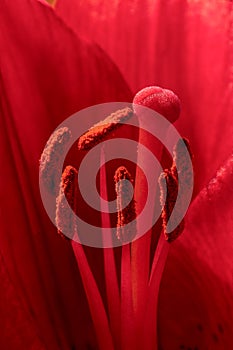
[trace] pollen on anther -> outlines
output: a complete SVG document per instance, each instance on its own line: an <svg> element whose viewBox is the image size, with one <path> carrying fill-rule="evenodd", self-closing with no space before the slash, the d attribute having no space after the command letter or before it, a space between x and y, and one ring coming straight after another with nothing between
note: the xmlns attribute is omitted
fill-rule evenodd
<svg viewBox="0 0 233 350"><path fill-rule="evenodd" d="M94 125L84 134L79 138L78 143L78 149L81 150L88 150L100 142L105 138L113 131L120 127L126 121L133 116L133 112L131 108L127 107L125 108L117 111L111 114L103 120L98 123Z"/></svg>
<svg viewBox="0 0 233 350"><path fill-rule="evenodd" d="M75 234L77 230L75 221L74 214L77 210L78 172L75 168L71 166L67 166L62 174L62 178L60 184L60 189L59 194L56 200L56 224L59 234L64 237L72 238L74 234Z"/></svg>
<svg viewBox="0 0 233 350"><path fill-rule="evenodd" d="M180 235L183 230L184 226L184 222L182 220L172 232L168 233L167 230L167 224L175 205L178 191L178 186L177 177L173 174L171 170L166 169L160 176L159 180L160 190L160 201L162 206L163 206L162 210L162 214L163 226L165 238L169 243L173 241ZM167 190L167 194L166 196L166 192L165 187Z"/></svg>
<svg viewBox="0 0 233 350"><path fill-rule="evenodd" d="M131 175L125 167L121 166L116 170L114 178L115 184L115 189L117 197L117 229L116 233L117 237L120 241L125 243L131 241L136 235L136 226L135 219L136 217L135 202L132 191L133 187L132 186L133 181Z"/></svg>
<svg viewBox="0 0 233 350"><path fill-rule="evenodd" d="M64 152L65 147L71 137L71 132L67 127L63 127L58 129L53 133L49 139L41 156L40 161L40 177L44 184L46 188L50 193L55 194L57 184L59 187L59 175L60 159Z"/></svg>
<svg viewBox="0 0 233 350"><path fill-rule="evenodd" d="M177 143L173 150L174 156L174 160L171 168L166 170L161 174L159 179L160 191L160 200L162 208L162 213L163 227L166 241L170 242L174 241L182 232L184 228L184 219L179 223L180 215L173 216L173 220L172 224L176 227L172 232L167 233L167 225L170 218L173 210L176 203L178 191L179 182L182 181L182 185L180 189L180 199L178 205L178 214L183 212L183 207L186 202L187 189L191 186L192 178L192 168L189 160L192 156L188 140L184 139L180 139ZM189 155L187 158L187 151L188 150Z"/></svg>

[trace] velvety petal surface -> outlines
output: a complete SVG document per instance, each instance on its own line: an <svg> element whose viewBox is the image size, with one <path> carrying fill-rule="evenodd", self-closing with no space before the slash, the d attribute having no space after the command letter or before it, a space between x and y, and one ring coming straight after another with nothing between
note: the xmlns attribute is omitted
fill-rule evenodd
<svg viewBox="0 0 233 350"><path fill-rule="evenodd" d="M231 156L217 174L201 192L192 205L186 220L186 228L180 239L172 245L160 289L159 312L159 336L161 349L230 349L233 345L232 333L233 311L233 303L232 299L233 289L233 242L232 227L233 223L232 208L233 192L232 188L233 174L233 160Z"/></svg>
<svg viewBox="0 0 233 350"><path fill-rule="evenodd" d="M56 235L56 231L45 213L40 197L38 179L39 161L41 153L50 134L61 121L82 108L98 103L112 101L131 101L132 96L118 70L108 57L97 45L89 43L76 34L56 15L51 7L34 0L16 0L12 2L2 0L0 6L0 20L1 24L0 43L1 48L0 69L1 74L0 78L1 156L1 198L2 202L1 221L0 249L10 280L14 282L14 287L10 287L1 292L9 305L2 304L2 317L7 323L1 345L2 349L14 349L25 341L25 348L68 349L86 349L96 342L79 273L71 246ZM10 314L14 308L16 313L14 329L9 330ZM36 338L36 334L40 336L41 342ZM96 251L89 255L95 257ZM16 340L17 329L20 333ZM23 325L29 329L23 331Z"/></svg>
<svg viewBox="0 0 233 350"><path fill-rule="evenodd" d="M0 260L0 277L1 281L0 302L0 310L1 314L0 323L1 334L0 341L0 348L5 349L7 344L7 349L21 349L23 348L39 350L44 350L45 348L44 344L42 343L37 330L31 316L28 311L18 294L13 282L10 277L4 261L1 255Z"/></svg>
<svg viewBox="0 0 233 350"><path fill-rule="evenodd" d="M196 180L196 193L211 179L216 170L227 156L233 144L231 119L233 110L232 86L233 38L232 11L232 2L228 1L197 0L128 0L124 1L118 0L110 1L106 0L96 1L58 0L56 6L57 13L76 31L82 33L98 43L107 51L117 64L134 92L148 85L157 85L171 89L180 96L182 108L181 117L177 123L178 131L189 139L195 156Z"/></svg>

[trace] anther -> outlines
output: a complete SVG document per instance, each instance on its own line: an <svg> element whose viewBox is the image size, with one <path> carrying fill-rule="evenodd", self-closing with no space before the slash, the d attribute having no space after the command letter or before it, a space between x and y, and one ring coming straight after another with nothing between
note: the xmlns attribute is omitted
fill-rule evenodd
<svg viewBox="0 0 233 350"><path fill-rule="evenodd" d="M41 156L40 161L40 176L43 182L47 189L50 193L55 194L56 190L56 186L59 185L59 171L58 173L60 159L64 152L65 147L71 137L71 131L66 127L62 127L54 132L49 139Z"/></svg>
<svg viewBox="0 0 233 350"><path fill-rule="evenodd" d="M136 216L135 205L135 201L132 197L132 183L133 181L131 175L126 168L122 166L117 169L115 173L114 179L115 183L115 189L117 196L117 211L118 215L117 220L117 232L116 234L118 239L125 243L131 241L136 235L136 225L135 221Z"/></svg>
<svg viewBox="0 0 233 350"><path fill-rule="evenodd" d="M180 139L177 143L173 151L174 156L174 160L171 168L166 170L161 174L159 179L160 191L160 200L162 208L162 214L163 226L165 238L168 242L174 241L182 232L184 228L184 220L176 223L174 220L179 221L180 216L178 215L172 218L176 227L172 232L167 233L167 223L171 216L173 210L176 203L177 198L179 181L182 181L182 185L183 191L181 188L180 198L181 196L180 205L178 211L182 212L182 206L185 201L186 189L191 186L192 176L192 170L190 167L190 163L187 157L187 148L192 159L192 156L188 140L186 139Z"/></svg>
<svg viewBox="0 0 233 350"><path fill-rule="evenodd" d="M167 224L175 205L178 191L178 185L177 178L174 173L170 170L166 169L160 176L159 180L160 190L161 195L160 196L160 201L162 206L163 204L162 213L163 227L165 238L169 243L173 241L180 235L183 230L184 226L184 221L182 220L181 222L172 232L168 233L166 227L167 229ZM167 194L166 196L166 192L165 187L167 190Z"/></svg>
<svg viewBox="0 0 233 350"><path fill-rule="evenodd" d="M56 225L58 229L58 233L62 236L72 238L76 231L76 227L75 220L73 215L77 210L77 200L78 172L75 168L71 166L67 166L63 172L61 181L59 194L56 200Z"/></svg>
<svg viewBox="0 0 233 350"><path fill-rule="evenodd" d="M88 150L100 142L105 138L113 131L117 129L119 127L126 121L133 116L133 110L128 107L125 108L117 111L111 114L106 118L93 126L84 134L79 138L78 143L78 149L81 150Z"/></svg>

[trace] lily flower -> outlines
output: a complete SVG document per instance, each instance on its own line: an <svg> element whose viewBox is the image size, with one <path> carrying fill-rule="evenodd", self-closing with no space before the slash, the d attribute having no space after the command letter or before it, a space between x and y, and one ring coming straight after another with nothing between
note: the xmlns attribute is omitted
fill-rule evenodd
<svg viewBox="0 0 233 350"><path fill-rule="evenodd" d="M0 236L1 280L1 329L0 348L5 349L107 349L122 347L136 349L232 349L232 295L232 252L232 175L232 47L231 3L227 1L151 1L91 1L82 2L57 0L55 7L46 5L44 0L16 0L12 3L6 0L2 0L0 6L1 27L0 42L2 48L1 63L1 114L2 126L1 149L2 172L1 191L3 203L1 213L2 231ZM139 331L135 338L134 325L130 324L135 301L129 299L131 294L128 244L114 250L88 248L61 238L47 216L42 205L38 185L38 162L45 143L54 128L63 120L76 111L94 104L112 101L132 101L133 95L127 85L126 79L134 93L143 87L156 84L175 90L182 102L182 113L176 125L181 134L189 139L194 157L195 179L195 196L185 220L185 229L180 237L170 244L162 237L159 243L151 241L151 251L162 242L169 246L169 253L156 256L155 283L156 293L151 293L145 315L140 312L137 318ZM115 169L116 193L119 205L123 200L116 184L125 177L131 181L129 169ZM119 210L119 238L124 234L124 213ZM65 185L70 183L70 172L67 168ZM106 175L103 167L100 175L104 185ZM128 312L121 320L122 308ZM119 295L116 286L121 281ZM106 188L102 185L103 197Z"/></svg>

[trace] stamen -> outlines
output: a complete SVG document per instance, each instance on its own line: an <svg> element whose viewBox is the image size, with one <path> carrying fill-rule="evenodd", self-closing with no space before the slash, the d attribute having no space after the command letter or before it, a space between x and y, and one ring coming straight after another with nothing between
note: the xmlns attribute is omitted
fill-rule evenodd
<svg viewBox="0 0 233 350"><path fill-rule="evenodd" d="M118 213L117 230L116 234L118 239L123 242L130 242L136 235L136 222L134 221L136 217L135 202L134 197L132 200L132 185L131 185L133 181L131 175L126 168L122 166L117 169L114 176L116 195L117 193L117 209ZM128 225L126 229L126 225Z"/></svg>
<svg viewBox="0 0 233 350"><path fill-rule="evenodd" d="M136 341L134 323L134 319L132 295L132 287L131 264L130 243L136 235L136 223L131 221L136 219L135 202L133 195L132 179L131 175L125 167L121 166L116 170L114 178L117 197L117 209L118 213L117 230L117 237L121 242L126 243L122 246L121 265L121 343L122 349L136 349ZM128 225L126 229L126 225Z"/></svg>
<svg viewBox="0 0 233 350"><path fill-rule="evenodd" d="M86 294L96 334L99 346L100 349L106 348L110 350L114 350L113 342L109 327L109 323L103 301L100 293L83 248L81 244L73 240L71 242L81 276L83 284ZM70 210L68 211L68 205L70 205L75 212L77 209L77 188L78 172L73 166L67 166L63 173L60 188L60 192L57 201L56 221L59 233L62 234L62 231L69 234L71 239L77 230L74 220L71 217ZM66 196L68 203L64 200Z"/></svg>
<svg viewBox="0 0 233 350"><path fill-rule="evenodd" d="M183 181L184 179L186 184L188 186L189 186L192 178L192 170L189 165L189 163L187 160L187 149L188 151L191 159L193 159L193 155L191 151L189 141L185 138L181 138L177 143L173 150L174 160L173 164L172 169L174 168L173 173L177 174L176 173L176 168L179 169L179 177L181 177Z"/></svg>
<svg viewBox="0 0 233 350"><path fill-rule="evenodd" d="M114 255L114 251L112 247L103 249L104 261L104 270L106 287L106 291L108 306L110 326L113 338L117 349L120 348L120 339L119 335L120 331L120 299L118 282L117 275L116 264ZM112 234L111 229L110 218L109 213L105 212L109 205L103 203L101 199L101 214L102 224L104 228L109 227L108 233L103 236L103 243L112 243ZM101 164L103 164L100 170L100 194L102 198L108 198L107 187L106 167L105 162L105 157L104 146L101 149Z"/></svg>
<svg viewBox="0 0 233 350"><path fill-rule="evenodd" d="M77 231L76 224L75 226L75 221L70 211L70 206L74 212L77 210L77 200L78 172L75 168L71 166L67 166L63 172L61 181L59 194L56 200L56 223L58 230L58 232L62 237L67 238L67 235L71 239Z"/></svg>
<svg viewBox="0 0 233 350"><path fill-rule="evenodd" d="M78 149L81 150L89 150L112 132L122 125L123 123L133 116L133 110L128 107L125 108L117 111L113 113L103 120L96 124L92 127L84 134L79 138L78 143Z"/></svg>
<svg viewBox="0 0 233 350"><path fill-rule="evenodd" d="M159 182L161 192L160 201L163 206L162 213L163 226L165 238L169 243L173 241L180 235L183 230L184 226L184 221L182 220L180 224L171 233L167 233L166 229L168 221L174 208L176 201L178 190L178 185L177 176L170 170L167 169L160 175ZM167 195L166 197L166 192L164 187L168 188L167 189ZM173 171L175 170L174 168Z"/></svg>
<svg viewBox="0 0 233 350"><path fill-rule="evenodd" d="M56 190L56 185L59 184L59 177L58 173L59 163L60 159L63 154L65 149L65 145L67 144L71 137L71 132L66 126L57 130L53 133L49 139L41 156L40 161L40 175L43 182L46 187L50 193L55 194Z"/></svg>
<svg viewBox="0 0 233 350"><path fill-rule="evenodd" d="M161 174L159 179L160 191L160 201L162 208L163 206L162 212L163 226L165 238L169 243L175 240L182 232L184 228L184 220L181 221L172 232L167 233L167 224L176 203L177 196L178 192L178 181L182 181L183 189L181 195L181 199L180 208L179 208L182 212L182 207L185 197L186 189L190 187L192 179L192 171L187 160L187 154L185 150L187 147L192 159L192 156L189 143L187 139L180 139L177 143L173 150L174 156L174 160L172 166L169 170L167 169ZM172 220L176 220L175 216ZM167 188L167 197L166 194L166 190Z"/></svg>
<svg viewBox="0 0 233 350"><path fill-rule="evenodd" d="M189 144L187 140L179 140L174 150L174 160L172 166L169 170L167 169L161 174L159 182L161 193L160 201L163 206L162 212L163 226L165 237L168 242L174 241L181 233L184 227L184 221L182 221L177 225L176 229L169 233L166 230L168 221L176 203L178 191L178 181L182 180L181 198L185 197L186 186L190 186L190 183L192 176L189 162L187 160L187 155L185 151L184 144L188 149L191 155ZM147 308L144 316L146 327L144 327L144 346L148 349L155 349L157 341L156 334L155 334L157 323L157 318L158 298L160 285L163 272L169 250L170 245L165 241L163 236L161 234L154 255L149 284L149 291L147 297ZM183 201L181 201L179 210L182 210ZM179 220L179 214L176 219Z"/></svg>

